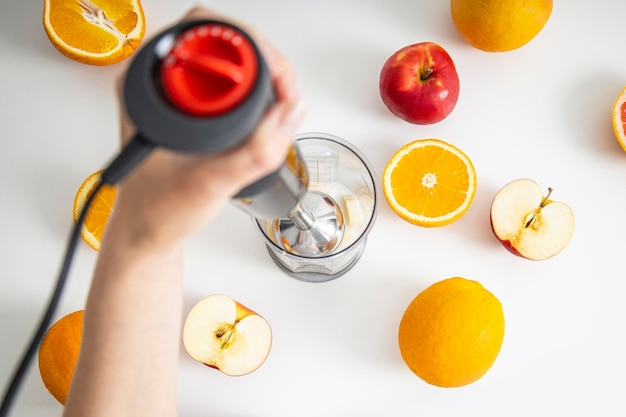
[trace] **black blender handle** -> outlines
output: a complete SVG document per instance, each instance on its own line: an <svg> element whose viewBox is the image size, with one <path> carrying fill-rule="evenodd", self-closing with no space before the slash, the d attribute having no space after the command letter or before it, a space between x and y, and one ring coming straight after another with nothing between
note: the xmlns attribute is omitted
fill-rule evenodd
<svg viewBox="0 0 626 417"><path fill-rule="evenodd" d="M131 171L154 149L156 145L146 139L139 131L126 145L121 151L105 169L101 176L102 182L110 185L114 185L120 181Z"/></svg>

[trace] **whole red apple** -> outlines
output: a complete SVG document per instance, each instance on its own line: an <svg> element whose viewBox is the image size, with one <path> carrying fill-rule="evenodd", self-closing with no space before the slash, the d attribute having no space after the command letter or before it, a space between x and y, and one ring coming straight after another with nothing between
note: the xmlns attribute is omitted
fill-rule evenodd
<svg viewBox="0 0 626 417"><path fill-rule="evenodd" d="M431 42L423 42L407 46L397 51L387 59L381 70L379 83L380 95L384 104L395 115L410 123L426 125L436 123L447 117L455 107L458 99L460 84L456 68L453 61L447 52L438 44Z"/></svg>

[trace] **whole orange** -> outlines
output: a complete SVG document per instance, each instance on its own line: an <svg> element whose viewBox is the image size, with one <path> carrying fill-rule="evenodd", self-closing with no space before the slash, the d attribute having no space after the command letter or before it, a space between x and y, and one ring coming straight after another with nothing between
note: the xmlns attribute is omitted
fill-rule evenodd
<svg viewBox="0 0 626 417"><path fill-rule="evenodd" d="M65 403L78 357L82 338L84 310L78 310L61 318L51 326L45 334L39 349L39 356L38 361L41 378L46 388L61 404Z"/></svg>
<svg viewBox="0 0 626 417"><path fill-rule="evenodd" d="M529 42L540 32L547 22L551 14L553 6L553 0L451 0L451 12L453 21L459 32L470 44L479 49L490 52L501 52L513 50L521 47Z"/></svg>
<svg viewBox="0 0 626 417"><path fill-rule="evenodd" d="M453 277L433 284L420 293L410 304L405 311L399 326L399 347L403 359L411 371L426 382L432 385L442 387L457 387L469 384L479 379L491 368L499 353L504 337L505 322L501 302L478 282L459 277Z"/></svg>

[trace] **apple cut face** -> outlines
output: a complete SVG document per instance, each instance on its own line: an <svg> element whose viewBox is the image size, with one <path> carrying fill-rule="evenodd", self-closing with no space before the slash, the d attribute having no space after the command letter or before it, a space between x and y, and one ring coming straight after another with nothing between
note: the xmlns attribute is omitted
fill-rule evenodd
<svg viewBox="0 0 626 417"><path fill-rule="evenodd" d="M261 366L269 354L272 340L272 333L269 324L264 318L227 296L223 295L212 295L202 300L193 307L186 318L183 330L183 344L188 354L195 360L217 369L227 375L236 376L248 374Z"/></svg>
<svg viewBox="0 0 626 417"><path fill-rule="evenodd" d="M509 183L496 194L491 207L491 224L493 232L502 244L514 254L533 260L544 260L557 254L565 248L572 238L575 224L574 214L567 204L546 199L540 186L534 181L527 179L521 179Z"/></svg>

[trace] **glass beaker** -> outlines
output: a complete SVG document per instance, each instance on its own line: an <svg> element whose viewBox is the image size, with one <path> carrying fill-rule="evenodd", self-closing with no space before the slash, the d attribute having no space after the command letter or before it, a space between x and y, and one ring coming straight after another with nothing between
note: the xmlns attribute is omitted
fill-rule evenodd
<svg viewBox="0 0 626 417"><path fill-rule="evenodd" d="M296 143L308 173L308 190L294 210L285 217L270 219L254 218L264 239L271 258L287 274L302 281L319 282L331 280L348 272L359 260L365 248L367 236L374 224L377 212L377 194L373 171L370 163L358 149L344 139L325 133L304 133L296 136Z"/></svg>

